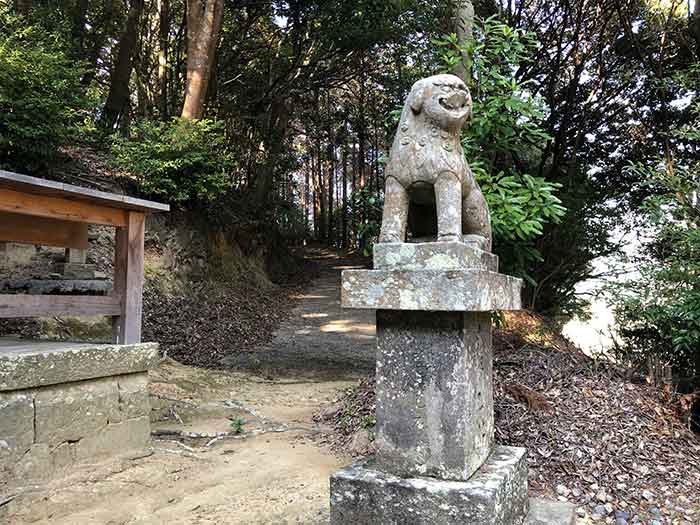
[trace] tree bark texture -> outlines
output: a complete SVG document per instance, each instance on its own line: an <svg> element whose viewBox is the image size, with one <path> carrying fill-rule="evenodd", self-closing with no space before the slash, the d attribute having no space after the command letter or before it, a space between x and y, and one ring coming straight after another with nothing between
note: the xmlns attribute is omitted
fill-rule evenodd
<svg viewBox="0 0 700 525"><path fill-rule="evenodd" d="M162 120L168 119L168 63L169 41L169 32L170 4L169 0L158 0L159 16L159 38L158 61L159 104L160 116Z"/></svg>
<svg viewBox="0 0 700 525"><path fill-rule="evenodd" d="M695 0L693 11L690 15L690 20L689 25L691 33L696 43L696 58L700 59L700 0Z"/></svg>
<svg viewBox="0 0 700 525"><path fill-rule="evenodd" d="M460 44L464 44L473 38L474 8L471 0L459 0L455 7L454 22L455 20L455 30ZM469 58L466 53L462 53L462 59L456 67L454 73L466 82L471 73L468 69Z"/></svg>
<svg viewBox="0 0 700 525"><path fill-rule="evenodd" d="M223 16L223 0L187 0L187 74L185 98L181 115L185 119L193 120L202 118L215 54L218 43Z"/></svg>

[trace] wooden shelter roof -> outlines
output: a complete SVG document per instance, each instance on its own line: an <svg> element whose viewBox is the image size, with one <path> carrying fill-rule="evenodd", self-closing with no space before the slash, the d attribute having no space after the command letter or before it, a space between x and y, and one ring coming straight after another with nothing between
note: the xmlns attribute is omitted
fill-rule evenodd
<svg viewBox="0 0 700 525"><path fill-rule="evenodd" d="M84 201L106 207L146 213L170 211L169 205L118 194L89 189L67 184L38 178L6 171L0 170L0 189L4 189L33 194L79 201Z"/></svg>

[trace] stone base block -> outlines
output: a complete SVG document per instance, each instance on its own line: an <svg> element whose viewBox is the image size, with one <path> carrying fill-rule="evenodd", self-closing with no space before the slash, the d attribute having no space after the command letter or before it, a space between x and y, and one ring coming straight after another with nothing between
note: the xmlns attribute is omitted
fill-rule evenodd
<svg viewBox="0 0 700 525"><path fill-rule="evenodd" d="M67 279L79 280L106 279L105 273L97 271L96 265L92 264L68 263L63 263L58 265L57 270Z"/></svg>
<svg viewBox="0 0 700 525"><path fill-rule="evenodd" d="M127 454L144 452L150 445L150 408L147 371L157 356L157 346L150 344L124 346L105 345L101 354L94 345L36 344L42 350L12 346L0 340L0 494L11 492L14 488L44 482L60 476L77 464L90 463Z"/></svg>
<svg viewBox="0 0 700 525"><path fill-rule="evenodd" d="M372 461L364 461L336 472L331 478L331 525L391 525L395 524L456 525L522 525L525 521L528 509L526 450L519 448L497 447L488 460L472 478L465 482L443 481L431 478L402 478L377 470Z"/></svg>

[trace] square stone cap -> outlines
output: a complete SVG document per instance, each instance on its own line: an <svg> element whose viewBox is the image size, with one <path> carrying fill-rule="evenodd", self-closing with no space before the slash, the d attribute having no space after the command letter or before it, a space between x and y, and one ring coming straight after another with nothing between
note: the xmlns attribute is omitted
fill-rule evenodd
<svg viewBox="0 0 700 525"><path fill-rule="evenodd" d="M160 346L156 343L144 343L129 345L35 341L0 338L0 392L25 389L147 371L158 363Z"/></svg>
<svg viewBox="0 0 700 525"><path fill-rule="evenodd" d="M374 270L446 270L479 269L498 272L498 257L491 253L481 250L475 242L420 242L418 243L376 243L373 248Z"/></svg>
<svg viewBox="0 0 700 525"><path fill-rule="evenodd" d="M501 310L518 310L522 308L521 299L522 280L517 278L485 270L473 269L471 270L423 270L409 271L387 270L347 270L342 272L341 303L343 308L356 309L379 309L394 310L483 312Z"/></svg>

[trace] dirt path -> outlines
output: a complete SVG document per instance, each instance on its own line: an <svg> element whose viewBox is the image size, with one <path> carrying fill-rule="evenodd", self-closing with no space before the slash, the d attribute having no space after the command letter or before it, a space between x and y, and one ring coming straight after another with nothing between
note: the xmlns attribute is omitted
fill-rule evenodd
<svg viewBox="0 0 700 525"><path fill-rule="evenodd" d="M315 254L322 266L321 276L300 299L291 319L280 328L270 346L227 363L235 370L227 372L190 368L167 359L151 375L152 402L154 410L154 453L148 457L126 458L72 472L71 477L39 489L25 491L3 508L8 523L95 524L183 524L328 523L328 475L351 461L351 457L337 457L322 445L322 429L311 417L320 405L335 399L339 391L356 383L356 379L374 366L374 320L371 312L342 313L339 303L339 270L346 262L322 251ZM234 435L235 420L242 422L242 434Z"/></svg>
<svg viewBox="0 0 700 525"><path fill-rule="evenodd" d="M258 372L271 377L294 376L335 379L340 378L358 378L375 368L375 320L373 311L342 310L340 306L340 273L342 269L362 268L364 260L338 259L334 253L324 250L315 250L307 257L320 263L320 274L312 287L298 297L298 302L291 319L281 326L271 344L261 351L241 354L224 358L223 362L228 368Z"/></svg>

